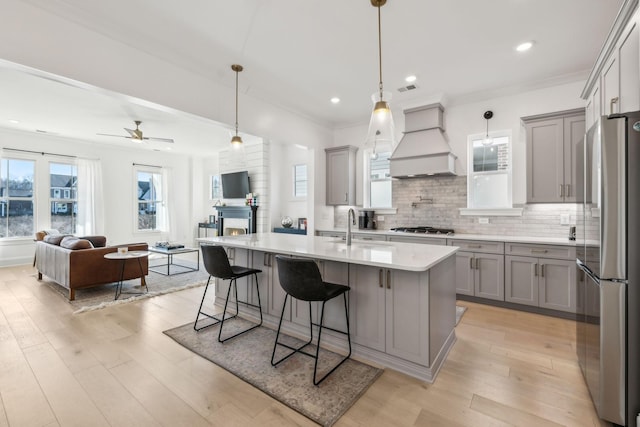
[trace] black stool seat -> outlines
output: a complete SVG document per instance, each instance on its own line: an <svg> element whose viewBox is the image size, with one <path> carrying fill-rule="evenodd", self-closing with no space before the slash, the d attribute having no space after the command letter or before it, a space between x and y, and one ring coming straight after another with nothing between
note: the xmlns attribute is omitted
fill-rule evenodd
<svg viewBox="0 0 640 427"><path fill-rule="evenodd" d="M275 366L297 353L315 358L313 377L313 385L318 385L351 356L351 348L347 294L350 289L349 286L331 283L323 281L317 265L313 260L286 257L278 254L276 258L278 269L278 273L281 286L286 293L271 360L271 364ZM279 337L287 301L289 297L309 302L310 339L300 347L295 347L279 342ZM346 335L349 347L348 354L328 372L318 380L317 375L317 369L321 338L323 329L328 329ZM346 332L328 327L323 325L325 303L330 300L343 294L346 319ZM305 352L304 348L311 344L313 340L313 325L318 327L318 337L315 354ZM322 302L320 313L320 323L312 323L312 302ZM275 361L275 353L278 345L293 350L279 360Z"/></svg>
<svg viewBox="0 0 640 427"><path fill-rule="evenodd" d="M218 341L222 343L241 334L245 333L262 325L263 319L260 297L258 279L257 275L262 270L249 268L241 266L231 266L226 252L222 246L202 245L201 248L203 256L203 261L205 268L209 275L194 325L194 330L198 331L220 323L220 327L218 335ZM220 317L202 311L202 307L204 303L209 285L212 277L224 280L230 280L222 316ZM239 313L239 303L241 304L259 309L260 317L260 323L239 332L235 334L222 339L222 332L225 321L236 317ZM255 278L256 292L258 301L258 305L245 301L239 301L237 291L237 279L253 275ZM232 287L234 288L236 308L234 315L227 316L227 308ZM206 325L198 327L198 322L206 319L200 319L201 315L215 321Z"/></svg>

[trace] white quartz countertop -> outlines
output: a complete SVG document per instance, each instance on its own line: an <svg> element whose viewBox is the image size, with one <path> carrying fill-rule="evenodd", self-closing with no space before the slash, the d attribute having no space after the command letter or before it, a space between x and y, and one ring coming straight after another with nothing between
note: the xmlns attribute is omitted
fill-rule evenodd
<svg viewBox="0 0 640 427"><path fill-rule="evenodd" d="M576 241L569 240L568 237L548 237L526 236L495 235L469 234L456 233L451 235L418 233L409 233L386 230L370 230L352 229L352 233L359 234L366 234L390 236L395 236L444 239L473 240L495 241L499 242L516 243L547 244L571 246L577 246ZM346 229L334 228L336 229L324 229L316 230L319 232L337 232L346 233Z"/></svg>
<svg viewBox="0 0 640 427"><path fill-rule="evenodd" d="M375 242L354 240L351 246L347 246L343 240L330 237L321 237L310 235L300 235L277 233L256 233L237 236L226 236L198 238L198 242L206 244L218 244L222 246L261 251L273 253L308 257L319 259L411 271L425 271L429 269L458 251L458 247L412 243L389 242L385 241Z"/></svg>

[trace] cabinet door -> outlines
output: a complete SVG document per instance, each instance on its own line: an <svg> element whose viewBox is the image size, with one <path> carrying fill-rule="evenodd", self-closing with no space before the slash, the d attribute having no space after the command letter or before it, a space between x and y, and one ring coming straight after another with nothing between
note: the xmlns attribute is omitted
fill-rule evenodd
<svg viewBox="0 0 640 427"><path fill-rule="evenodd" d="M386 353L423 365L429 365L429 294L428 273L413 272L398 270L386 270Z"/></svg>
<svg viewBox="0 0 640 427"><path fill-rule="evenodd" d="M563 136L563 118L535 121L526 125L527 171L527 202L533 203L548 202L562 202L564 194L564 185Z"/></svg>
<svg viewBox="0 0 640 427"><path fill-rule="evenodd" d="M575 261L544 259L540 259L539 288L539 306L547 308L575 313L577 296L576 291L576 266Z"/></svg>
<svg viewBox="0 0 640 427"><path fill-rule="evenodd" d="M527 305L538 306L538 259L536 258L513 256L505 256L505 301Z"/></svg>
<svg viewBox="0 0 640 427"><path fill-rule="evenodd" d="M326 152L326 201L327 205L355 205L355 159L356 147L347 146L334 149L327 149Z"/></svg>
<svg viewBox="0 0 640 427"><path fill-rule="evenodd" d="M459 250L456 254L455 266L456 264L456 293L459 294L469 295L474 296L474 260L473 253L467 252L460 252Z"/></svg>
<svg viewBox="0 0 640 427"><path fill-rule="evenodd" d="M346 322L344 298L341 296L328 301L325 305L324 320L324 325L342 331L346 331ZM349 286L349 272L347 263L322 260L324 261L319 261L319 267L322 275L323 281L338 284ZM329 329L322 333L333 334ZM317 319L314 316L314 321L319 322L319 313ZM345 337L339 333L338 336ZM346 298L350 298L349 293ZM318 304L319 309L322 304Z"/></svg>
<svg viewBox="0 0 640 427"><path fill-rule="evenodd" d="M619 98L620 112L628 112L640 110L640 58L639 51L640 47L638 29L637 25L634 23L631 29L621 43L619 49L619 57L620 81Z"/></svg>
<svg viewBox="0 0 640 427"><path fill-rule="evenodd" d="M582 152L583 143L585 136L585 117L581 114L580 116L568 117L564 119L564 201L568 203L574 203L577 201L578 183L582 181L578 175L578 157L584 154Z"/></svg>
<svg viewBox="0 0 640 427"><path fill-rule="evenodd" d="M603 115L608 115L619 112L619 66L617 54L614 54L605 65L602 74L602 85L601 89L603 106L602 104Z"/></svg>
<svg viewBox="0 0 640 427"><path fill-rule="evenodd" d="M274 254L258 251L251 251L251 267L262 271L257 274L258 285L260 300L258 302L258 296L254 282L256 280L254 276L250 276L249 301L257 306L259 302L261 303L263 312L267 313L269 304L268 303L269 289L271 285L272 273L272 266L275 261ZM254 309L257 316L257 309Z"/></svg>
<svg viewBox="0 0 640 427"><path fill-rule="evenodd" d="M279 280L277 263L275 259L275 255L272 255L271 268L271 281L270 279L267 295L267 313L271 315L275 316L279 319L281 315L284 301L286 294L282 288ZM288 304L284 314L284 320L291 321L291 305Z"/></svg>
<svg viewBox="0 0 640 427"><path fill-rule="evenodd" d="M476 253L474 262L475 272L474 276L475 296L485 298L504 301L504 256L500 254L480 254Z"/></svg>
<svg viewBox="0 0 640 427"><path fill-rule="evenodd" d="M352 342L381 351L385 351L385 290L386 270L379 268L361 265L350 264L349 271L351 280L350 303L350 323Z"/></svg>

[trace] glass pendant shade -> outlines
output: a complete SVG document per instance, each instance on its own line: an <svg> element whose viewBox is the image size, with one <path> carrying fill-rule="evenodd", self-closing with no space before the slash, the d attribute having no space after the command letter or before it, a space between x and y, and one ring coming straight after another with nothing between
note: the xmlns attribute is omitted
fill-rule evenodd
<svg viewBox="0 0 640 427"><path fill-rule="evenodd" d="M368 151L372 157L376 156L378 152L392 152L396 145L395 128L392 114L387 101L379 99L381 94L376 93L372 95L373 105L373 109L368 130L366 139L363 148ZM382 94L386 100L390 99L391 95L386 92Z"/></svg>
<svg viewBox="0 0 640 427"><path fill-rule="evenodd" d="M231 138L231 144L235 146L238 145L242 144L243 142L241 137L237 135L236 135Z"/></svg>

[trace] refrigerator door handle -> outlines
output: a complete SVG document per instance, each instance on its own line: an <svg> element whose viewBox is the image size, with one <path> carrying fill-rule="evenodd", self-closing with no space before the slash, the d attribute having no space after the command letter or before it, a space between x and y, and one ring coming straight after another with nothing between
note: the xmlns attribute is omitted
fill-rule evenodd
<svg viewBox="0 0 640 427"><path fill-rule="evenodd" d="M578 268L588 276L600 287L600 280L585 263L578 259L576 261Z"/></svg>

